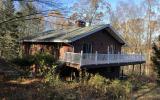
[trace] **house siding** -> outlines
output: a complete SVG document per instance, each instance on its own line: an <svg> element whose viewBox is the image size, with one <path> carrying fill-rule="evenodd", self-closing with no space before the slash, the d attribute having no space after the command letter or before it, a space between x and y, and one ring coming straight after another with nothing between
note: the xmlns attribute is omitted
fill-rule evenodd
<svg viewBox="0 0 160 100"><path fill-rule="evenodd" d="M109 52L112 53L116 53L121 52L121 50L122 44L120 43L111 36L108 32L109 31L103 30L100 31L93 34L80 39L72 43L72 44L74 47L74 52L78 53L82 51L80 50L83 50L83 44L88 43L92 44L92 50L93 48L92 52L95 53L97 50L100 53L108 53L108 46L109 48Z"/></svg>
<svg viewBox="0 0 160 100"><path fill-rule="evenodd" d="M61 47L60 45L60 51L59 49L60 54L59 59L63 59L65 52L73 52L73 47L69 45L65 44L64 43Z"/></svg>

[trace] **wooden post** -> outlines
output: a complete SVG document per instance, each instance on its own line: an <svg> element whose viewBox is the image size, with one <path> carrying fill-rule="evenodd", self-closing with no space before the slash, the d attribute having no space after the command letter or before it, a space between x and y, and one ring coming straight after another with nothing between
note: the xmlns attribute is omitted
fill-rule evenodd
<svg viewBox="0 0 160 100"><path fill-rule="evenodd" d="M80 59L80 67L82 65L83 55L83 50L81 50Z"/></svg>
<svg viewBox="0 0 160 100"><path fill-rule="evenodd" d="M146 67L145 69L146 65L144 62L143 67L143 74L147 75L146 74Z"/></svg>
<svg viewBox="0 0 160 100"><path fill-rule="evenodd" d="M124 72L123 67L122 69L122 78L123 80Z"/></svg>
<svg viewBox="0 0 160 100"><path fill-rule="evenodd" d="M108 55L107 53L108 57L107 55L108 65L109 63L109 45L108 47Z"/></svg>
<svg viewBox="0 0 160 100"><path fill-rule="evenodd" d="M134 71L134 65L133 63L132 74Z"/></svg>
<svg viewBox="0 0 160 100"><path fill-rule="evenodd" d="M140 65L140 76L141 74L141 63Z"/></svg>
<svg viewBox="0 0 160 100"><path fill-rule="evenodd" d="M120 52L118 52L118 58L117 56L118 60L118 63L120 63L120 59L119 55L120 57Z"/></svg>
<svg viewBox="0 0 160 100"><path fill-rule="evenodd" d="M97 60L98 54L98 52L96 50L95 57L95 62L97 66L97 62L98 58Z"/></svg>
<svg viewBox="0 0 160 100"><path fill-rule="evenodd" d="M140 56L141 54L141 62L142 60L142 50Z"/></svg>

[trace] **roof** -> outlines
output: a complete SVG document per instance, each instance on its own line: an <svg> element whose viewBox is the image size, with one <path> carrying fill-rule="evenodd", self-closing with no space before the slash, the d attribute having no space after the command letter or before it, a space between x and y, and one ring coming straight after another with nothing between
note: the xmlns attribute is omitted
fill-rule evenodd
<svg viewBox="0 0 160 100"><path fill-rule="evenodd" d="M61 42L70 43L87 36L95 33L96 32L97 32L103 29L109 30L111 32L107 32L112 36L118 41L123 44L127 44L126 43L120 34L117 33L113 28L113 27L108 24L104 24L102 25L97 25L82 27L74 27L64 30L55 31L55 30L46 31L36 35L26 37L22 39L21 38L21 42Z"/></svg>

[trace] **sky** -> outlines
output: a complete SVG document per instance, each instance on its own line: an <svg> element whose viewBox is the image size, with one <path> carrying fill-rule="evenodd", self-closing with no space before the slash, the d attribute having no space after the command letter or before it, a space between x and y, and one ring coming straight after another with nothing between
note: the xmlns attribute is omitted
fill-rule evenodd
<svg viewBox="0 0 160 100"><path fill-rule="evenodd" d="M130 4L134 3L138 4L143 0L108 0L108 2L111 6L111 10L117 9L116 8L116 7L120 1L126 1L124 2L128 1ZM59 1L56 1L60 3L60 7L62 3L63 7L64 5L64 8L69 8L73 6L73 4L74 4L79 1L81 0L57 0ZM41 9L41 11L51 10L56 9L52 7L54 6L49 6L43 3L45 0L44 1L42 0L38 0L43 2L37 2L37 5L40 5L37 7ZM70 11L72 10L68 9L67 13L63 13L66 15L64 16L68 16L72 13ZM17 2L15 2L16 8L18 12L19 9L19 3ZM107 20L103 23L109 23L109 20ZM109 19L107 16L105 19ZM51 0L47 0L45 1L49 1Z"/></svg>
<svg viewBox="0 0 160 100"><path fill-rule="evenodd" d="M115 9L117 4L121 1L127 1L131 3L133 3L133 2L138 4L142 1L144 0L108 0L108 1L111 5L112 9ZM69 6L75 3L76 2L80 0L59 0L62 2L68 6Z"/></svg>

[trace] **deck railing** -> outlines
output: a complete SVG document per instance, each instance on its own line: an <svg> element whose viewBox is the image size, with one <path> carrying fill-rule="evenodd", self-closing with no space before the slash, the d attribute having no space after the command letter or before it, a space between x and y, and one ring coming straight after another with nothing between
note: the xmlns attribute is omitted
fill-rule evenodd
<svg viewBox="0 0 160 100"><path fill-rule="evenodd" d="M145 61L145 59L143 55L139 54L98 54L97 52L93 54L94 53L80 53L66 52L63 59L62 60L62 61L71 63L76 64L80 64L81 66L84 65L89 65L96 64L94 65L101 64L105 64L124 63L137 62L141 62Z"/></svg>

